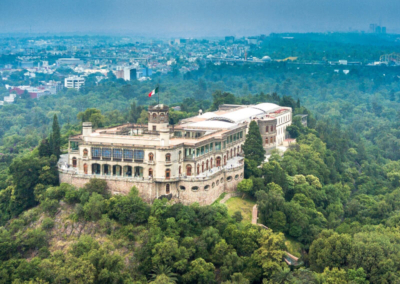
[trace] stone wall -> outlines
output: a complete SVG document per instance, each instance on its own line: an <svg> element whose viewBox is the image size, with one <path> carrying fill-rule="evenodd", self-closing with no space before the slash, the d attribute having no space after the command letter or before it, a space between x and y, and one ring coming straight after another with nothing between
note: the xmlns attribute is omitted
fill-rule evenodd
<svg viewBox="0 0 400 284"><path fill-rule="evenodd" d="M122 178L104 177L101 176L97 178L105 179L109 189L112 194L128 194L133 185L138 189L140 197L147 202L152 203L154 199L167 194L166 189L167 184L169 184L170 193L175 201L180 202L186 205L197 202L201 205L207 205L211 204L224 192L236 192L237 184L243 179L244 167L240 167L219 172L212 177L201 180L196 179L190 180L182 180L167 182L157 182L150 180L138 180ZM86 175L78 175L69 173L59 172L60 183L66 183L71 184L78 188L82 187L94 176Z"/></svg>

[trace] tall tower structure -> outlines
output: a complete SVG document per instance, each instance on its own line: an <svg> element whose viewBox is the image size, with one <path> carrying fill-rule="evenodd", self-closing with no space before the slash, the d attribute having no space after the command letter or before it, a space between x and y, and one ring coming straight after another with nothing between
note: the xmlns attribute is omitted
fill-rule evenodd
<svg viewBox="0 0 400 284"><path fill-rule="evenodd" d="M153 106L149 106L148 111L148 130L152 132L155 132L168 129L169 121L169 107L165 105L161 104L160 104Z"/></svg>

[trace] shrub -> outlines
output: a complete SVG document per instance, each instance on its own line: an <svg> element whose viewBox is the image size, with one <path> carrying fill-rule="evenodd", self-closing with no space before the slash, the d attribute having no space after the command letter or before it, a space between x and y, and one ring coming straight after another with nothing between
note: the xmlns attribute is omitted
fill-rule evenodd
<svg viewBox="0 0 400 284"><path fill-rule="evenodd" d="M41 204L42 207L44 211L48 213L49 215L53 216L57 213L59 206L59 202L58 200L50 199L46 198Z"/></svg>
<svg viewBox="0 0 400 284"><path fill-rule="evenodd" d="M46 217L42 222L42 229L47 230L52 229L54 226L54 220L52 218Z"/></svg>
<svg viewBox="0 0 400 284"><path fill-rule="evenodd" d="M106 198L108 198L109 197L108 188L107 184L105 180L93 178L89 182L85 184L84 188L90 193L97 193L101 195Z"/></svg>
<svg viewBox="0 0 400 284"><path fill-rule="evenodd" d="M243 217L240 211L236 211L232 217L237 222L239 223L240 222L243 220Z"/></svg>

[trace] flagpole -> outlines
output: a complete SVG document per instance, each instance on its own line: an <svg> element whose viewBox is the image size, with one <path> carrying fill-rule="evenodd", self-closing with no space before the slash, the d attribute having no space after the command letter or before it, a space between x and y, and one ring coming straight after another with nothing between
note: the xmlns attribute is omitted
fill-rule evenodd
<svg viewBox="0 0 400 284"><path fill-rule="evenodd" d="M157 86L158 90L158 106L160 103L160 93L159 86Z"/></svg>

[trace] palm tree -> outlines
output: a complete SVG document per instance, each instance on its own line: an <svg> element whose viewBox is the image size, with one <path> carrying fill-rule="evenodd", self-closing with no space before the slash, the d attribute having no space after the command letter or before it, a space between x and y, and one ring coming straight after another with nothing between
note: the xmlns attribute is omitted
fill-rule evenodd
<svg viewBox="0 0 400 284"><path fill-rule="evenodd" d="M155 267L154 266L153 272L149 281L149 282L153 282L156 280L160 280L156 278L160 278L158 277L163 276L162 278L168 281L163 283L174 284L177 282L177 274L171 271L173 270L169 267L169 266L161 264Z"/></svg>

